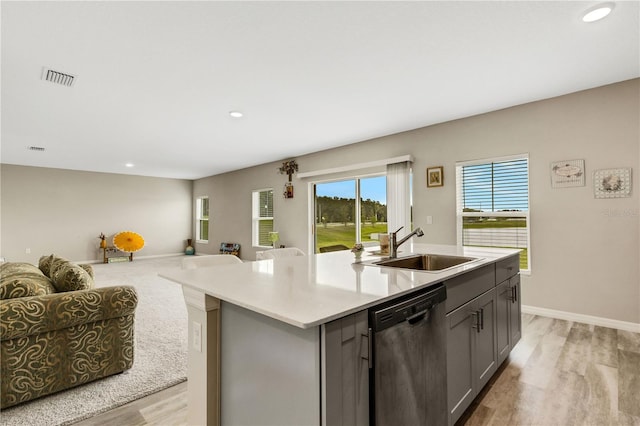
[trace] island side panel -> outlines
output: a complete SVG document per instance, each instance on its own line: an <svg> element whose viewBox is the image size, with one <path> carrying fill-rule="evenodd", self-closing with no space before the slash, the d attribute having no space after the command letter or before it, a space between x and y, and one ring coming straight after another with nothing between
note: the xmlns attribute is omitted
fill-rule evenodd
<svg viewBox="0 0 640 426"><path fill-rule="evenodd" d="M320 409L320 327L301 329L223 301L221 307L221 416L223 425L260 425L264 426L307 425L320 425L321 418Z"/></svg>
<svg viewBox="0 0 640 426"><path fill-rule="evenodd" d="M188 398L187 421L189 425L201 425L216 426L220 425L220 301L199 291L183 286L183 291L188 313Z"/></svg>

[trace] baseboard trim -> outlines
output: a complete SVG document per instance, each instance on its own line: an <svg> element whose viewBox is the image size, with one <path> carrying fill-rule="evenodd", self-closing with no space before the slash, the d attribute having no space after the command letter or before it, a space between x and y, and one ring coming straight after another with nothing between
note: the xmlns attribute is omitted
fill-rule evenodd
<svg viewBox="0 0 640 426"><path fill-rule="evenodd" d="M605 318L586 315L569 312L531 306L526 305L522 305L522 312L524 313L571 321L606 327L621 330L640 333L640 323L635 323L622 321Z"/></svg>

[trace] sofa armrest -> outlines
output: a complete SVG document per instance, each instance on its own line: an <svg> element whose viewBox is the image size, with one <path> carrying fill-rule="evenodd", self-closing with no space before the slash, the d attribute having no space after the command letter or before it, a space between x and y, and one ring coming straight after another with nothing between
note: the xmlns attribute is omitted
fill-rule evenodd
<svg viewBox="0 0 640 426"><path fill-rule="evenodd" d="M135 289L130 286L115 286L37 296L2 300L0 304L0 333L1 341L71 327L76 325L134 314L137 304L137 295Z"/></svg>

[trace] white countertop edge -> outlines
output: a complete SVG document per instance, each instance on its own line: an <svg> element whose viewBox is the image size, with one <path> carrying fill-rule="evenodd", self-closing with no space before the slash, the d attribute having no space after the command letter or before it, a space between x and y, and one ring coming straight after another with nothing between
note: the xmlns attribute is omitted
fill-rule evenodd
<svg viewBox="0 0 640 426"><path fill-rule="evenodd" d="M180 274L164 273L157 274L161 277L207 295L274 319L302 329L312 328L369 308L393 299L419 290L432 285L455 277L517 254L520 250L476 247L467 247L412 244L411 249L401 253L398 257L403 257L415 254L424 254L428 253L435 254L458 255L479 258L476 261L439 272L420 271L419 274L424 284L408 289L360 303L349 308L327 314L308 321L299 321L287 314L264 308L257 303L250 303L233 296L233 294L216 291L215 287L208 286L204 289L202 284L197 285L185 279L181 279ZM383 258L369 253L368 257L363 257L365 263ZM373 268L396 269L378 266L363 265L363 268ZM261 260L260 262L282 262L286 259ZM313 256L321 256L327 254L318 254Z"/></svg>

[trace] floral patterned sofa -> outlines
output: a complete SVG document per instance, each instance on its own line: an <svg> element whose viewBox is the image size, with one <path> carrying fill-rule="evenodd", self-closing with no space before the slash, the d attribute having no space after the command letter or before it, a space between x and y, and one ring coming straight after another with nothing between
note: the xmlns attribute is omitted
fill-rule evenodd
<svg viewBox="0 0 640 426"><path fill-rule="evenodd" d="M0 265L0 408L4 409L14 405L124 371L132 367L134 359L134 316L137 303L137 296L134 288L129 286L94 288L93 271L90 265L77 265L54 255L41 257L38 267L27 263L4 263Z"/></svg>

